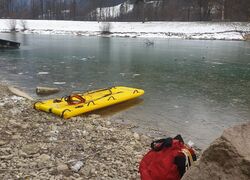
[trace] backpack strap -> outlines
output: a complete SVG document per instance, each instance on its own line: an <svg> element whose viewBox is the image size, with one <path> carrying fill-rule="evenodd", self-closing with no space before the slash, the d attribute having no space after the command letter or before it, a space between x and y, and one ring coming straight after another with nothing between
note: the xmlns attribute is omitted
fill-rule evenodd
<svg viewBox="0 0 250 180"><path fill-rule="evenodd" d="M166 147L171 147L172 145L173 139L171 138L168 138L164 139L160 139L152 142L151 145L151 149L155 151L159 151Z"/></svg>
<svg viewBox="0 0 250 180"><path fill-rule="evenodd" d="M159 151L166 147L171 147L173 142L173 139L178 140L183 143L184 143L183 138L182 139L181 135L177 135L177 136L173 138L169 137L170 138L161 139L154 141L151 143L151 149L155 151Z"/></svg>
<svg viewBox="0 0 250 180"><path fill-rule="evenodd" d="M193 166L193 158L189 150L185 148L180 151L185 155L186 159L185 164L185 169L188 170L189 169L192 164Z"/></svg>
<svg viewBox="0 0 250 180"><path fill-rule="evenodd" d="M179 155L175 157L174 162L176 165L178 169L178 171L180 175L181 178L187 170L188 170L195 160L194 160L192 155L190 151L186 148L184 148L180 151L181 155L180 153Z"/></svg>
<svg viewBox="0 0 250 180"><path fill-rule="evenodd" d="M184 141L181 135L179 133L178 135L173 138L177 140L178 140L183 143L184 143Z"/></svg>

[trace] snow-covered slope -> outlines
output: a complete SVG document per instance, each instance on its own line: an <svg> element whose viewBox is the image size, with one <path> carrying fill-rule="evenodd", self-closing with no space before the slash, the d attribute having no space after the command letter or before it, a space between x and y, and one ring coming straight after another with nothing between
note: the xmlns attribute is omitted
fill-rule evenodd
<svg viewBox="0 0 250 180"><path fill-rule="evenodd" d="M110 22L110 36L131 37L147 37L174 38L197 39L216 39L239 40L243 40L242 34L246 32L250 33L250 23L228 22L221 23L213 22L147 22L143 23L137 22ZM85 36L94 35L101 35L102 28L105 23L92 22L86 21L68 21L30 20L26 20L25 22L27 30L23 33L30 33L53 34L64 34L87 35ZM13 20L6 20L0 19L0 32L9 32L10 30L9 24ZM21 32L23 22L17 19L17 29Z"/></svg>

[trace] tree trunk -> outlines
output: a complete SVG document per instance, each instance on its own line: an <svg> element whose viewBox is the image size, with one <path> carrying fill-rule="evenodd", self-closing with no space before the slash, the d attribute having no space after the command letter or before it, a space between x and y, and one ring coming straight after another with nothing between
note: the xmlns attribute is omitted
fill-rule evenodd
<svg viewBox="0 0 250 180"><path fill-rule="evenodd" d="M221 19L223 22L225 19L225 0L222 0L222 6Z"/></svg>

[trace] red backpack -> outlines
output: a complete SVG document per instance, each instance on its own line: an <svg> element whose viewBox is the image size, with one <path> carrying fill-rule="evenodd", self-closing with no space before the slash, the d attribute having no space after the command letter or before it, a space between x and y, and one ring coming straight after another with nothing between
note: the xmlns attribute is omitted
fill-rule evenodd
<svg viewBox="0 0 250 180"><path fill-rule="evenodd" d="M170 138L162 139L155 141L151 142L151 149L143 158L140 163L139 172L140 170L141 180L180 180L183 175L186 171L196 159L195 153L193 149L185 145L183 140L181 136L179 134L174 138Z"/></svg>

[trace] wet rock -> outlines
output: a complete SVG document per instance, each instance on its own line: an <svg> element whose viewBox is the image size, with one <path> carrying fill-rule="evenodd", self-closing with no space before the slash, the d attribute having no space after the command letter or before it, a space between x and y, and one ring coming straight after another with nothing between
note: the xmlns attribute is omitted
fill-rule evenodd
<svg viewBox="0 0 250 180"><path fill-rule="evenodd" d="M186 180L202 180L211 179L216 180L237 179L246 180L250 179L250 150L249 152L250 146L250 121L249 123L241 125L236 126L228 129L223 132L222 136L214 141L203 153L200 159L197 164L190 169L185 175L183 179Z"/></svg>
<svg viewBox="0 0 250 180"><path fill-rule="evenodd" d="M244 40L249 41L250 41L250 34L246 34L243 36Z"/></svg>
<svg viewBox="0 0 250 180"><path fill-rule="evenodd" d="M47 87L42 87L38 86L36 89L36 94L41 95L49 95L57 93L61 90L57 88Z"/></svg>

